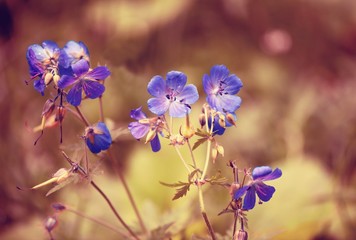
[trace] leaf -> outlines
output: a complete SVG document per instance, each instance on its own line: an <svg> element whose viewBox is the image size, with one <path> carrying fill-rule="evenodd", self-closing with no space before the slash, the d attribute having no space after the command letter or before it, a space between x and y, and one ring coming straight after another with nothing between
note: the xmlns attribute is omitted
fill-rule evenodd
<svg viewBox="0 0 356 240"><path fill-rule="evenodd" d="M213 185L215 185L226 186L226 182L228 179L221 175L221 172L218 172L217 174L208 179L206 179L206 181Z"/></svg>
<svg viewBox="0 0 356 240"><path fill-rule="evenodd" d="M177 183L169 184L171 183L166 183L159 181L159 183L167 187L175 188L178 187L185 186L187 184L189 183L185 183L180 181Z"/></svg>
<svg viewBox="0 0 356 240"><path fill-rule="evenodd" d="M201 138L197 140L194 144L192 150L194 150L206 141L209 139L207 138Z"/></svg>
<svg viewBox="0 0 356 240"><path fill-rule="evenodd" d="M73 174L70 176L62 182L59 184L55 186L47 192L46 197L55 192L61 189L67 185L73 182L76 182L79 178L80 177L76 174Z"/></svg>
<svg viewBox="0 0 356 240"><path fill-rule="evenodd" d="M206 131L201 129L197 129L196 133L194 133L198 136L207 138L211 135Z"/></svg>
<svg viewBox="0 0 356 240"><path fill-rule="evenodd" d="M176 200L186 195L190 188L191 183L188 183L180 188L176 189L176 191L177 191L172 200Z"/></svg>
<svg viewBox="0 0 356 240"><path fill-rule="evenodd" d="M192 180L196 174L196 173L200 172L201 173L203 172L199 169L196 169L190 173L188 177L189 184L190 183L192 183Z"/></svg>

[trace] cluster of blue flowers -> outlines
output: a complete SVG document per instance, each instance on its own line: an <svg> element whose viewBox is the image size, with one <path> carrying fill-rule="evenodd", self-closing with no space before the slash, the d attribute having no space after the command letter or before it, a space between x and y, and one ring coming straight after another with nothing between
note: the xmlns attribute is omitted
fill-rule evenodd
<svg viewBox="0 0 356 240"><path fill-rule="evenodd" d="M179 118L184 117L191 112L191 106L200 98L196 87L192 84L186 85L187 81L187 77L184 73L177 71L171 71L167 73L166 80L160 76L154 76L148 84L147 89L152 97L147 102L149 110L158 116L149 119L142 111L140 107L131 111L131 117L137 121L129 124L129 130L136 139L140 139L147 134L146 142L151 142L152 151L156 152L160 150L160 145L157 133L161 133L165 126L164 115L168 112L168 116ZM210 77L207 73L203 77L203 84L206 95L206 100L210 109L208 123L210 127L213 120L213 134L217 134L221 135L225 132L225 127L229 127L235 124L236 117L235 112L241 105L241 98L236 95L243 85L240 79L234 74L230 74L228 69L223 65L215 65L210 72ZM227 120L225 125L221 123L220 119Z"/></svg>
<svg viewBox="0 0 356 240"><path fill-rule="evenodd" d="M66 106L65 102L68 102L71 106L77 107L81 104L82 100L87 98L92 99L100 98L105 90L105 86L101 83L111 74L107 66L100 66L90 69L90 60L89 51L86 45L82 42L68 41L62 49L53 41L44 41L41 45L35 44L28 47L26 57L29 65L31 78L34 88L43 95L47 87L53 83L54 88L57 92L56 98L47 100L42 116L42 130L47 126L51 126L58 122L60 125L64 117ZM88 147L93 153L99 153L100 151L108 149L111 144L111 135L104 123L100 122L86 128L84 137ZM54 115L53 124L46 124L51 115ZM57 99L61 99L57 107L56 103Z"/></svg>

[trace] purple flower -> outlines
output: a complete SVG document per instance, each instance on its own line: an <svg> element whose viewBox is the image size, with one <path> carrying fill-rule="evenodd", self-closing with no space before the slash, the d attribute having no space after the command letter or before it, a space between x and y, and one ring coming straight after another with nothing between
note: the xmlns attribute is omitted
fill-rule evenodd
<svg viewBox="0 0 356 240"><path fill-rule="evenodd" d="M133 136L138 140L142 138L147 135L146 139L146 143L150 141L152 151L154 152L158 152L161 148L159 138L157 133L160 133L164 124L160 117L148 118L147 118L146 114L142 112L142 107L137 108L131 111L131 118L132 118L138 121L134 122L131 122L128 127L128 128Z"/></svg>
<svg viewBox="0 0 356 240"><path fill-rule="evenodd" d="M234 125L229 121L226 121L227 117L226 118L226 113L219 113L215 115L214 120L213 131L212 129L213 135L223 135L225 131L226 127L230 127ZM229 113L229 115L235 123L237 117L235 113ZM208 125L209 129L211 128L211 124L212 118L211 120L211 115L212 114L208 115ZM220 118L224 120L224 124L220 123Z"/></svg>
<svg viewBox="0 0 356 240"><path fill-rule="evenodd" d="M190 105L194 103L198 100L199 96L196 88L192 83L186 86L187 78L185 74L181 72L176 71L172 71L167 73L167 78L166 82L161 76L154 76L150 81L147 87L148 92L154 97L148 100L148 107L151 112L159 116L165 114L168 110L170 116L175 117L183 117L191 111Z"/></svg>
<svg viewBox="0 0 356 240"><path fill-rule="evenodd" d="M68 41L65 45L63 49L62 48L59 58L59 64L65 68L68 68L79 61L79 60L83 59L89 62L90 58L88 49L84 43L80 41L78 42L72 41Z"/></svg>
<svg viewBox="0 0 356 240"><path fill-rule="evenodd" d="M26 55L27 61L29 65L30 70L31 80L34 80L34 88L44 96L44 91L46 86L54 79L55 83L59 80L58 69L58 61L60 53L60 49L56 43L52 41L43 41L42 45L34 44L28 47L27 53Z"/></svg>
<svg viewBox="0 0 356 240"><path fill-rule="evenodd" d="M243 204L243 209L248 210L253 209L255 205L256 201L256 193L261 201L266 202L270 200L275 192L275 188L271 186L265 184L264 181L272 180L281 177L282 171L277 167L273 172L271 167L265 166L260 166L262 167L257 167L253 169L252 176L253 180L250 184L243 187L237 190L234 195L234 199L236 200L242 197L246 193Z"/></svg>
<svg viewBox="0 0 356 240"><path fill-rule="evenodd" d="M59 88L63 89L71 85L74 85L69 91L67 95L67 101L74 106L80 105L82 98L82 90L88 98L93 99L97 98L102 95L105 90L105 86L98 81L103 80L109 76L110 72L107 67L103 66L97 67L92 70L89 69L89 63L83 59L72 65L74 76L66 75L62 76L58 83Z"/></svg>
<svg viewBox="0 0 356 240"><path fill-rule="evenodd" d="M112 139L109 131L105 124L102 122L98 122L96 125L88 127L85 130L85 134L84 138L87 145L91 152L96 154L104 150L107 150L110 146L112 142Z"/></svg>
<svg viewBox="0 0 356 240"><path fill-rule="evenodd" d="M203 77L203 86L207 96L206 100L211 107L217 111L224 113L227 112L232 113L236 111L240 106L241 102L241 98L234 94L237 94L243 85L240 79L235 75L229 75L229 70L223 65L216 65L211 68L210 75L206 74Z"/></svg>

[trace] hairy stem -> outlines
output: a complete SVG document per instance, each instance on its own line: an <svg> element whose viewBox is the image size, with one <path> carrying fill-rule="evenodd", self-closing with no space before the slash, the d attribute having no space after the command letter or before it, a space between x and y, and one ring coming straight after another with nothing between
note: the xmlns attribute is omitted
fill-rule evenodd
<svg viewBox="0 0 356 240"><path fill-rule="evenodd" d="M113 205L110 200L102 190L92 181L91 180L91 185L99 192L106 201L108 204L110 208L116 217L119 221L130 234L134 239L139 240L138 236L132 231L132 230L121 217Z"/></svg>

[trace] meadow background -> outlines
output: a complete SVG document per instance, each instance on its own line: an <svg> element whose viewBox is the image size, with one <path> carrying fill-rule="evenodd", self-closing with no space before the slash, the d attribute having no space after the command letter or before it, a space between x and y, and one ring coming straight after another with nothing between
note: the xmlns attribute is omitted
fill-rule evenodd
<svg viewBox="0 0 356 240"><path fill-rule="evenodd" d="M130 121L130 110L142 105L147 113L146 101L150 97L145 88L151 77L158 74L164 76L171 70L183 71L188 77L188 81L197 85L201 98L193 107L192 116L198 126L197 118L204 100L201 78L214 64L224 64L243 81L244 85L239 94L244 101L237 112L238 125L219 138L225 149L225 157L217 160L211 171L220 171L232 181L231 171L226 165L229 160L236 160L240 168L267 165L282 168L283 176L271 184L278 189L271 201L257 206L248 214L250 239L351 239L356 237L356 191L355 187L356 153L356 14L356 2L352 0L294 0L276 1L254 0L186 0L172 1L158 0L92 1L74 0L70 1L0 0L0 7L0 206L0 239L49 239L43 227L44 218L54 213L50 206L54 201L63 203L117 225L112 213L97 193L86 184L71 185L45 198L48 187L37 191L18 191L15 186L33 186L49 178L59 168L68 166L58 149L70 149L83 133L82 127L69 113L64 121L64 143L59 147L59 129L47 129L37 145L33 146L36 136L28 129L39 124L43 105L48 96L43 97L23 82L29 78L28 68L25 56L28 45L52 39L62 48L68 40L83 41L89 48L92 65L100 64L108 66L112 73L106 84L107 89L103 98L105 114L116 128L125 129ZM166 223L176 222L170 228L176 239L189 239L194 234L203 236L207 233L199 214L196 189L192 188L188 197L172 202L173 190L160 185L158 181L173 182L186 179L184 168L171 147L162 142L163 148L160 153L152 153L149 146L134 140L127 131L115 141L114 150L147 225L152 229ZM59 218L60 224L54 231L55 239L118 239L112 232L65 211ZM122 187L110 165L104 162L94 179L112 199L122 216L132 225L137 224ZM230 197L227 190L220 187L207 188L205 194L207 211L217 232L224 235L231 227L232 219L230 215L216 216L228 204ZM93 123L98 117L97 104L86 101L82 109ZM203 150L197 150L198 161L203 158Z"/></svg>

